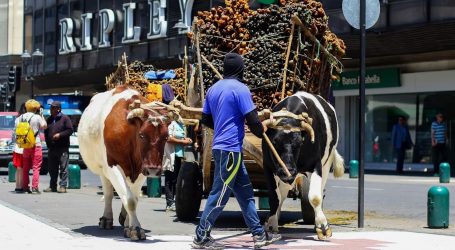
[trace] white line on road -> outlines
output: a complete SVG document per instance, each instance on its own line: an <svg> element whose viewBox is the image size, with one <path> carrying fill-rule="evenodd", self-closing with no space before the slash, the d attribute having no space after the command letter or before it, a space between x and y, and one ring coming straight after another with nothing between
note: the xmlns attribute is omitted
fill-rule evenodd
<svg viewBox="0 0 455 250"><path fill-rule="evenodd" d="M338 188L353 189L358 189L358 187L354 187L338 186L330 186L334 188ZM365 190L376 191L384 191L384 189L372 188L365 188Z"/></svg>

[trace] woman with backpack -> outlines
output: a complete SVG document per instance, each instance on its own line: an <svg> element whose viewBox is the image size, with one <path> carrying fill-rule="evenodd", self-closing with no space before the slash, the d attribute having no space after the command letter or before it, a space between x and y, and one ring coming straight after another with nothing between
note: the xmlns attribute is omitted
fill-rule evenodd
<svg viewBox="0 0 455 250"><path fill-rule="evenodd" d="M16 144L23 149L23 182L22 189L28 193L40 194L39 187L39 174L42 163L42 151L41 140L39 134L40 129L44 129L48 126L43 116L41 106L39 102L33 99L29 99L25 104L26 113L21 115L16 121ZM32 188L29 187L29 170L33 168Z"/></svg>
<svg viewBox="0 0 455 250"><path fill-rule="evenodd" d="M18 193L22 193L24 192L23 187L23 180L22 182L23 176L23 149L18 146L15 142L16 140L16 136L14 131L12 139L14 143L13 156L12 161L13 159L13 165L16 169L16 185L15 192ZM26 112L25 107L25 103L22 103L18 112L18 115L15 121L15 124L18 124L18 120L20 116Z"/></svg>

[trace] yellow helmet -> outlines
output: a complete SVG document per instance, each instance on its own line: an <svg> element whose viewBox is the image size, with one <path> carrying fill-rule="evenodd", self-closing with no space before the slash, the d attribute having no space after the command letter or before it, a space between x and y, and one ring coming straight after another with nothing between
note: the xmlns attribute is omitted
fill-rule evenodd
<svg viewBox="0 0 455 250"><path fill-rule="evenodd" d="M36 112L40 109L41 104L37 101L33 99L30 99L26 101L25 106L27 112L31 112L35 113Z"/></svg>

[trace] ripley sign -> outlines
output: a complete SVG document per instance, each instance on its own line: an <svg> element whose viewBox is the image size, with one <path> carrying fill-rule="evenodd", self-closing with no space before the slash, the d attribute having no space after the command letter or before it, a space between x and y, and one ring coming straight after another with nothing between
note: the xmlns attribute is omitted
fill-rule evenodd
<svg viewBox="0 0 455 250"><path fill-rule="evenodd" d="M93 49L93 45L91 41L92 34L91 29L91 22L93 18L93 13L83 13L80 18L81 34L81 38L77 40L73 38L73 34L75 27L75 21L70 18L64 18L59 20L60 30L59 54L62 55L76 52L76 46L81 51L88 51ZM167 36L168 23L165 15L166 7L166 0L148 0L150 17L149 22L149 31L146 38L150 40L165 37ZM134 19L136 4L135 2L123 3L123 34L122 43L126 44L131 43L139 42L141 35L141 27L134 25ZM105 48L111 46L110 35L114 28L115 24L115 14L114 10L108 9L102 9L98 11L99 21L99 31L97 48ZM183 34L189 31L191 24L191 13L194 0L178 0L180 5L181 19L178 21L184 24L184 28L179 28L179 33Z"/></svg>

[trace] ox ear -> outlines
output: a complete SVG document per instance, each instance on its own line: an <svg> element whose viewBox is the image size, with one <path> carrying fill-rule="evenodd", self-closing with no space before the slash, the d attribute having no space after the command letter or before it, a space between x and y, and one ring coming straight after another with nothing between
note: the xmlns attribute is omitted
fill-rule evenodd
<svg viewBox="0 0 455 250"><path fill-rule="evenodd" d="M129 120L133 120L131 119L138 118L143 119L145 114L144 110L141 108L136 108L132 110L128 113L127 118Z"/></svg>

